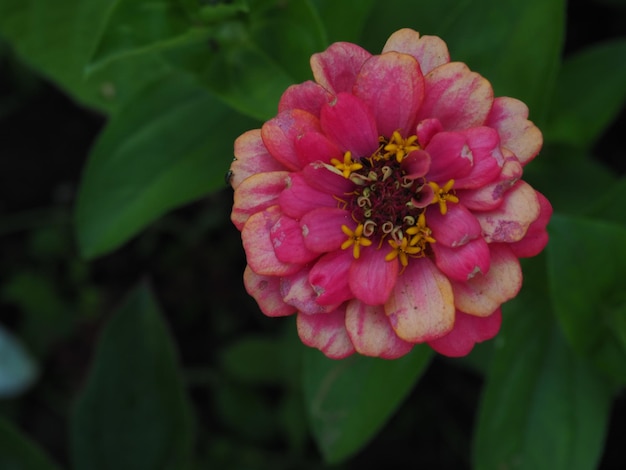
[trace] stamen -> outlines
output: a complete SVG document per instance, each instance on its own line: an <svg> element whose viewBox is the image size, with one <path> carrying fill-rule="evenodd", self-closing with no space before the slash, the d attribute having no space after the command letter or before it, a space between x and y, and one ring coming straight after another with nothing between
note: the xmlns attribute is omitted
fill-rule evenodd
<svg viewBox="0 0 626 470"><path fill-rule="evenodd" d="M401 163L405 156L411 152L420 148L415 142L418 140L416 135L411 136L404 140L398 131L394 131L392 136L388 144L383 147L386 152L383 156L384 159L388 159L392 156L395 155L397 163Z"/></svg>
<svg viewBox="0 0 626 470"><path fill-rule="evenodd" d="M387 254L385 258L386 261L391 261L396 258L399 258L401 264L405 269L408 265L408 256L414 257L418 257L422 252L422 248L418 246L410 246L409 242L407 238L402 238L399 242L394 239L387 240L393 250Z"/></svg>
<svg viewBox="0 0 626 470"><path fill-rule="evenodd" d="M346 236L348 236L348 239L342 243L341 248L343 251L351 246L353 247L353 257L357 260L360 256L360 246L370 246L373 242L367 238L363 234L364 228L364 224L359 224L353 232L347 225L342 225L341 229Z"/></svg>
<svg viewBox="0 0 626 470"><path fill-rule="evenodd" d="M450 179L443 187L439 187L437 183L431 181L427 184L433 189L433 198L431 203L438 203L440 210L441 214L444 215L447 213L447 203L458 203L459 201L458 197L453 193L451 192L454 184L454 179Z"/></svg>
<svg viewBox="0 0 626 470"><path fill-rule="evenodd" d="M335 158L331 159L331 162L334 167L341 171L343 175L346 179L349 178L351 173L359 170L363 168L362 164L352 160L351 152L347 151L344 155L343 162Z"/></svg>

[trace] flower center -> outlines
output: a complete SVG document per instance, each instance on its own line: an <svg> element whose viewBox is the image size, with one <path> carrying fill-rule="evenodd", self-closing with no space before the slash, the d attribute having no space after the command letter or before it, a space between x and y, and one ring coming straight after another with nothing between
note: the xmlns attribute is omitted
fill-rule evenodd
<svg viewBox="0 0 626 470"><path fill-rule="evenodd" d="M410 258L429 256L432 251L429 245L436 242L426 220L426 206L438 203L441 214L446 215L448 203L457 203L458 199L453 190L454 180L450 180L442 186L433 181L427 181L426 176L430 160L427 154L420 149L415 134L405 139L396 131L391 138L379 137L379 148L372 155L353 159L351 152L345 152L343 160L331 159L332 167L356 184L356 190L339 199L345 209L349 211L357 226L354 231L345 225L341 228L347 239L342 245L342 249L352 248L354 258L359 259L361 248L374 244L376 250L386 247L391 249L385 259L389 261L398 258L403 268L407 266Z"/></svg>

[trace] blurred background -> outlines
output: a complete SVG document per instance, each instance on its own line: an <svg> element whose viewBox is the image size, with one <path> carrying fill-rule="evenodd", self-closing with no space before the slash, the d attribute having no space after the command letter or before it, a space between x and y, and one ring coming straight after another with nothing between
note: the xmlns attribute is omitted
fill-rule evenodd
<svg viewBox="0 0 626 470"><path fill-rule="evenodd" d="M94 411L90 393L101 384L97 376L130 379L123 371L93 370L96 347L107 324L113 329L116 314L138 306L157 313L162 322L148 329L147 337L161 349L173 348L163 360L163 370L172 369L174 380L164 375L163 382L179 381L186 397L180 398L176 388L163 399L169 408L181 411L168 421L182 426L171 435L184 441L177 452L186 457L164 466L127 461L103 468L350 469L383 464L389 469L409 465L421 468L472 468L472 442L491 345L482 345L466 361L436 357L378 434L349 456L325 459L312 433L301 383L301 346L296 336L294 319L270 319L263 316L243 288L242 277L245 261L239 234L229 220L233 192L223 181L231 158L232 138L247 128L259 127L265 112L247 113L221 142L208 142L201 152L222 152L209 168L210 192L204 186L172 203L119 239L103 245L77 240L76 220L83 220L93 208L87 203L77 211L77 197L87 176L86 160L111 150L110 140L128 131L120 126L101 137L121 92L112 83L102 82L98 98L115 104L101 105L70 88L41 59L31 56L11 21L18 16L13 1L0 0L0 51L0 412L4 424L0 428L0 453L20 455L15 467L3 467L0 454L0 468L47 468L39 458L42 451L61 468L90 468L81 454L81 425L102 411ZM566 6L563 57L570 57L590 46L624 37L626 30L626 3L622 0L570 0ZM596 164L622 179L626 168L623 141L626 124L622 94L614 98L616 110L589 150ZM626 397L622 391L615 394L597 464L602 469L625 469ZM355 34L371 52L378 52L393 29L382 30L372 39L364 28ZM135 341L141 344L144 325L135 325L138 336L120 340L116 360L123 362ZM595 182L573 182L574 189L583 193L596 190ZM420 30L419 10L404 25ZM322 12L323 23L332 2L315 2ZM540 41L546 31L532 29L525 32ZM382 7L378 5L367 13L370 25ZM99 234L108 229L106 220L91 229ZM626 55L611 58L623 71ZM612 201L615 211L625 211L621 201ZM116 386L109 384L106 394L116 394ZM111 204L118 204L119 197L111 191ZM98 194L105 205L110 193ZM600 80L584 87L602 87ZM407 11L393 14L406 18ZM476 63L468 66L482 72Z"/></svg>

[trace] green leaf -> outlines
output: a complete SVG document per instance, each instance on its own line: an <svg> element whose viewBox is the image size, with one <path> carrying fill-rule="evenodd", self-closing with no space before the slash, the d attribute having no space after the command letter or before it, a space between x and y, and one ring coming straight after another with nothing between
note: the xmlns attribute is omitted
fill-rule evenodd
<svg viewBox="0 0 626 470"><path fill-rule="evenodd" d="M405 357L392 361L355 355L340 361L328 359L316 350L306 348L304 356L304 391L313 433L321 452L328 463L337 463L349 457L368 443L385 424L410 391L427 366L433 351L425 345L414 347L412 352Z"/></svg>
<svg viewBox="0 0 626 470"><path fill-rule="evenodd" d="M557 215L552 218L550 228L551 242L548 247L548 268L551 293L555 310L567 338L575 350L594 359L620 383L626 384L626 329L626 293L623 280L626 276L626 227L604 222L568 216Z"/></svg>
<svg viewBox="0 0 626 470"><path fill-rule="evenodd" d="M558 76L555 98L551 108L550 119L545 129L546 140L586 148L590 148L625 105L626 97L626 63L623 59L626 55L626 38L592 46L566 59Z"/></svg>
<svg viewBox="0 0 626 470"><path fill-rule="evenodd" d="M0 416L0 468L7 470L57 470L60 468L53 464L50 460L39 447L32 442L20 432L8 421Z"/></svg>
<svg viewBox="0 0 626 470"><path fill-rule="evenodd" d="M171 338L151 292L144 284L134 291L104 329L96 351L95 358L86 386L77 400L71 422L71 451L76 470L125 470L188 469L193 443L191 411L182 384L177 365L177 355Z"/></svg>
<svg viewBox="0 0 626 470"><path fill-rule="evenodd" d="M159 81L139 94L118 114L112 119L94 146L85 170L78 196L76 218L79 245L84 256L91 257L105 253L119 246L168 210L197 198L224 185L224 175L232 159L232 142L240 132L255 126L253 122L243 118L221 104L205 90L178 74Z"/></svg>
<svg viewBox="0 0 626 470"><path fill-rule="evenodd" d="M355 43L359 43L364 34L365 22L369 15L371 10L375 3L374 0L362 0L358 2L339 2L335 0L314 0L314 4L318 11L326 31L327 41L331 43L339 41L346 41ZM381 44L379 48L383 48Z"/></svg>
<svg viewBox="0 0 626 470"><path fill-rule="evenodd" d="M502 329L496 340L496 349L492 365L486 379L474 442L474 467L478 470L500 468L523 470L590 470L595 468L601 455L608 422L613 389L586 360L581 359L571 351L556 328L550 308L542 257L524 265L526 284L520 296L505 306Z"/></svg>
<svg viewBox="0 0 626 470"><path fill-rule="evenodd" d="M522 100L530 107L532 120L540 123L546 116L558 67L563 37L565 0L468 0L460 2L456 0L426 1L397 0L376 3L365 29L364 45L372 51L380 52L388 35L403 27L410 27L424 34L438 35L447 43L452 60L466 62L471 69L482 74L492 83L496 96L511 96Z"/></svg>
<svg viewBox="0 0 626 470"><path fill-rule="evenodd" d="M14 336L0 324L0 399L15 396L21 393L29 387L34 382L38 375L38 369L37 365L26 351L19 340Z"/></svg>
<svg viewBox="0 0 626 470"><path fill-rule="evenodd" d="M0 35L9 41L21 58L56 83L81 102L106 112L113 112L127 99L150 82L168 72L169 67L155 55L146 54L124 61L118 61L85 78L85 69L89 58L96 45L96 41L107 17L111 0L57 0L50 2L35 0L1 0L0 5Z"/></svg>
<svg viewBox="0 0 626 470"><path fill-rule="evenodd" d="M281 362L284 350L284 344L271 337L259 335L250 335L241 338L221 351L220 360L222 367L228 374L242 383L253 384L280 384L285 375L284 367L277 367Z"/></svg>

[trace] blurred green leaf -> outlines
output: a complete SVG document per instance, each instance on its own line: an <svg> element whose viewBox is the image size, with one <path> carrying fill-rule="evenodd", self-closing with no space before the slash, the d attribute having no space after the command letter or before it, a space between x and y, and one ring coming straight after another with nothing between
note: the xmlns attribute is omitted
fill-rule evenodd
<svg viewBox="0 0 626 470"><path fill-rule="evenodd" d="M368 443L385 424L400 405L425 370L432 355L432 350L426 345L415 346L413 351L404 357L392 361L355 355L343 360L330 360L317 350L307 348L304 355L303 372L305 399L309 413L312 431L325 460L329 463L337 463L349 457Z"/></svg>
<svg viewBox="0 0 626 470"><path fill-rule="evenodd" d="M116 248L168 210L197 198L224 185L224 175L232 159L232 142L239 133L254 126L253 122L229 110L203 89L181 75L173 75L154 84L139 94L117 115L111 120L93 148L82 179L76 210L76 220L80 250L85 257L94 257Z"/></svg>
<svg viewBox="0 0 626 470"><path fill-rule="evenodd" d="M375 2L372 0L362 0L358 2L351 2L332 0L313 0L321 18L323 26L325 27L326 40L328 44L339 41L345 41L359 43L364 33L365 23ZM381 49L382 45L378 48Z"/></svg>
<svg viewBox="0 0 626 470"><path fill-rule="evenodd" d="M611 185L607 185L606 190L600 192L596 201L589 209L588 213L590 217L619 224L626 227L626 211L622 210L617 210L616 201L622 201L626 200L626 175Z"/></svg>
<svg viewBox="0 0 626 470"><path fill-rule="evenodd" d="M484 75L493 85L496 96L511 96L522 100L530 107L532 120L541 124L547 113L559 63L563 38L565 5L563 0L468 0L464 1L452 0L429 1L425 0L388 0L376 3L365 29L363 44L371 51L380 52L389 34L403 27L410 27L424 34L438 35L447 43L452 60L466 62L471 69Z"/></svg>
<svg viewBox="0 0 626 470"><path fill-rule="evenodd" d="M222 350L220 355L222 368L231 376L242 383L255 384L280 384L284 378L287 371L278 365L282 362L282 355L285 346L272 337L257 335L241 338Z"/></svg>
<svg viewBox="0 0 626 470"><path fill-rule="evenodd" d="M611 363L603 365L619 383L626 384L626 305L626 293L623 280L626 276L626 227L589 219L560 215L554 215L550 227L551 242L548 247L548 268L551 293L555 310L568 340L579 353L587 355L602 363L608 359L615 359ZM622 364L616 371L613 363Z"/></svg>
<svg viewBox="0 0 626 470"><path fill-rule="evenodd" d="M110 61L125 56L134 55L151 50L157 50L162 47L174 46L178 43L196 40L198 35L203 35L200 27L193 28L189 17L183 5L177 1L164 2L159 0L116 0L109 13L106 24L95 49L90 59L89 69L97 68Z"/></svg>
<svg viewBox="0 0 626 470"><path fill-rule="evenodd" d="M71 422L71 450L76 470L140 470L169 469L176 470L189 468L193 439L191 410L185 394L177 365L177 354L152 293L144 284L133 291L104 329L96 351L94 363L85 388L77 400Z"/></svg>
<svg viewBox="0 0 626 470"><path fill-rule="evenodd" d="M85 78L85 69L105 21L111 4L111 0L57 0L50 2L35 0L1 0L0 5L0 35L9 41L22 59L58 84L79 101L106 112L115 111L119 105L148 83L161 76L169 70L168 66L155 55L143 54L130 60L116 62Z"/></svg>
<svg viewBox="0 0 626 470"><path fill-rule="evenodd" d="M26 351L21 342L0 324L0 399L18 395L27 389L36 379L39 373L37 365Z"/></svg>
<svg viewBox="0 0 626 470"><path fill-rule="evenodd" d="M44 453L41 449L27 438L10 423L0 416L0 467L4 470L57 470L59 469Z"/></svg>
<svg viewBox="0 0 626 470"><path fill-rule="evenodd" d="M601 456L608 420L613 390L589 363L573 353L563 339L555 324L549 300L543 257L524 264L525 285L520 295L505 306L502 329L496 340L496 350L491 367L486 379L474 442L474 466L477 470L501 468L524 470L590 470L595 468Z"/></svg>
<svg viewBox="0 0 626 470"><path fill-rule="evenodd" d="M294 79L298 82L313 79L309 60L311 55L324 49L328 46L322 23L316 11L309 0L279 2L274 8L251 10L250 29L251 41L258 46ZM353 3L352 8L358 10L354 5Z"/></svg>
<svg viewBox="0 0 626 470"><path fill-rule="evenodd" d="M626 38L596 45L567 58L564 62L558 78L550 114L550 118L545 129L546 140L587 148L591 147L624 106L626 97Z"/></svg>

